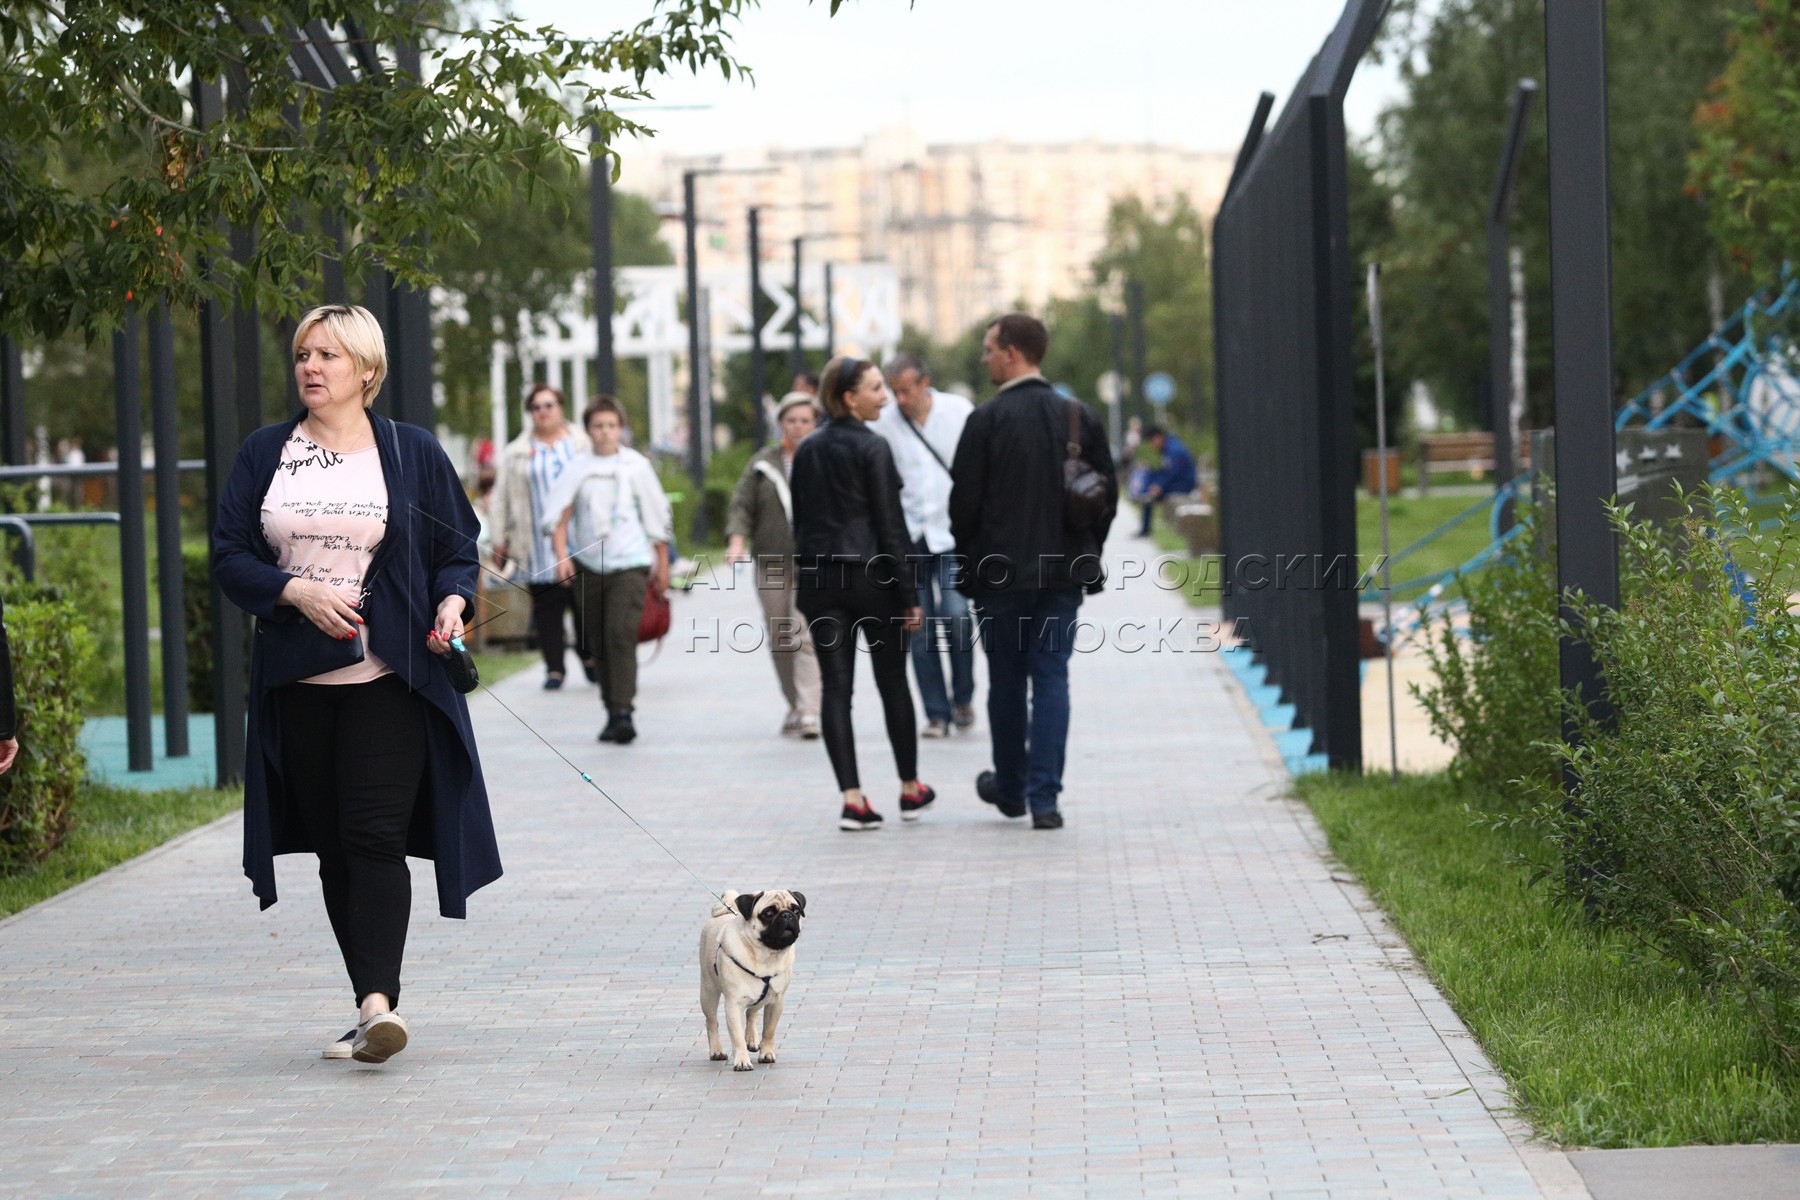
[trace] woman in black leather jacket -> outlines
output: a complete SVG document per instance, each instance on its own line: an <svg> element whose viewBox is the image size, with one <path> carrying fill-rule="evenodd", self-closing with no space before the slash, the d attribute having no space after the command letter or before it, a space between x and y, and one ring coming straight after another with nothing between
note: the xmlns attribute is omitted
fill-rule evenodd
<svg viewBox="0 0 1800 1200"><path fill-rule="evenodd" d="M907 679L907 634L920 628L921 614L900 498L901 482L886 441L867 427L887 401L881 370L866 360L838 357L826 367L818 396L830 420L796 448L791 478L798 608L809 622L822 680L821 724L827 749L844 800L839 827L847 831L877 830L882 822L860 789L850 713L858 631L867 646L902 787L900 806L902 820L915 820L936 794L917 780L917 738L913 701Z"/></svg>

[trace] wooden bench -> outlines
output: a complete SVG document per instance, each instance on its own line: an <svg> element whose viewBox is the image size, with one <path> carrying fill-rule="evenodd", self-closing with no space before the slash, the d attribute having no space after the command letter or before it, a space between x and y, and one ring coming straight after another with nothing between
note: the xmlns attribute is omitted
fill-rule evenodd
<svg viewBox="0 0 1800 1200"><path fill-rule="evenodd" d="M1428 491L1431 474L1436 473L1466 473L1479 477L1492 473L1495 468L1492 432L1484 431L1426 434L1420 436L1417 445L1417 482L1421 493ZM1517 453L1519 470L1529 466L1529 434L1521 438Z"/></svg>

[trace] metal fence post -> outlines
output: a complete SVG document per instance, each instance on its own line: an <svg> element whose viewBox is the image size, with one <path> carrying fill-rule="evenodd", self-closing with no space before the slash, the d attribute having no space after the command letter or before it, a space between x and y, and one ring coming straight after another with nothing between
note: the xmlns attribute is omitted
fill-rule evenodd
<svg viewBox="0 0 1800 1200"><path fill-rule="evenodd" d="M1547 0L1545 10L1546 57L1545 92L1549 158L1551 305L1556 442L1555 450L1557 571L1559 592L1579 591L1598 604L1617 607L1619 596L1616 540L1605 509L1616 491L1607 105L1605 0ZM1566 636L1559 647L1562 688L1579 692L1591 715L1604 722L1612 716L1598 665L1587 642ZM1565 718L1565 737L1575 737L1579 729Z"/></svg>

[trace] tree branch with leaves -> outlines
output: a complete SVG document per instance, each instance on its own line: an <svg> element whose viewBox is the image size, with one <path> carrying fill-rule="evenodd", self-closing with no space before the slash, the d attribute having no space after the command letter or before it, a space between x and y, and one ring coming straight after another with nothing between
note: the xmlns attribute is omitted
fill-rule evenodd
<svg viewBox="0 0 1800 1200"><path fill-rule="evenodd" d="M93 336L111 327L128 303L161 294L185 306L242 293L268 312L291 313L316 300L321 262L337 256L352 279L380 267L414 287L435 283L429 241L476 236L469 214L491 208L519 180L576 167L591 123L600 129L599 154L624 135L651 133L619 107L646 97L652 81L679 71L749 75L732 53L731 26L755 0L660 0L650 18L600 39L582 39L508 20L474 27L440 4L386 5L359 0L322 7L253 0L223 6L207 0L35 0L0 12L0 332L54 337L73 329ZM203 121L195 85L223 81L223 110ZM228 254L228 226L255 230L255 250L241 263ZM424 66L416 75L402 69L396 45L419 46ZM342 246L320 221L335 214L346 232Z"/></svg>

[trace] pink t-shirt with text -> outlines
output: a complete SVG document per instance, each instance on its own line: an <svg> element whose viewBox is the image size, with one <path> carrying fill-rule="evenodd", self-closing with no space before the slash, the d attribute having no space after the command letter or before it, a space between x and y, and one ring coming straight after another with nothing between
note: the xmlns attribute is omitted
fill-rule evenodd
<svg viewBox="0 0 1800 1200"><path fill-rule="evenodd" d="M365 576L388 523L388 493L377 446L345 454L319 446L297 429L284 445L279 466L261 507L262 532L283 570L293 576L336 589L348 599L360 602ZM367 682L391 673L391 669L370 651L364 626L364 661L303 680L311 684L349 684Z"/></svg>

